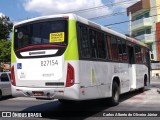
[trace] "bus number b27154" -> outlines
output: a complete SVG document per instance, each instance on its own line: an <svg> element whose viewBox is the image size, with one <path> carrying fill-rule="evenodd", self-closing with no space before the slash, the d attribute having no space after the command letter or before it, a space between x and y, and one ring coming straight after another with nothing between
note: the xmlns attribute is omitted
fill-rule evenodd
<svg viewBox="0 0 160 120"><path fill-rule="evenodd" d="M52 66L57 65L58 67L58 60L44 60L42 61L41 62L41 66Z"/></svg>

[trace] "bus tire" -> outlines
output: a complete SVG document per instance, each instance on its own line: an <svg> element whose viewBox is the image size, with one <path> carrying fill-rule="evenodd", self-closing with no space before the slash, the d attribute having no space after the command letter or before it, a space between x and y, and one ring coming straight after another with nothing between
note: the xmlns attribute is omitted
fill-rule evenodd
<svg viewBox="0 0 160 120"><path fill-rule="evenodd" d="M119 100L120 92L119 87L117 82L113 82L112 87L112 91L111 102L112 106L118 105L119 104Z"/></svg>
<svg viewBox="0 0 160 120"><path fill-rule="evenodd" d="M0 101L2 98L2 91L0 89Z"/></svg>
<svg viewBox="0 0 160 120"><path fill-rule="evenodd" d="M141 88L139 88L139 92L143 93L145 88L146 85L147 87L147 75L145 75L144 78L144 86Z"/></svg>
<svg viewBox="0 0 160 120"><path fill-rule="evenodd" d="M147 75L145 75L144 78L144 86L145 86L149 85L146 83L148 82L147 79Z"/></svg>

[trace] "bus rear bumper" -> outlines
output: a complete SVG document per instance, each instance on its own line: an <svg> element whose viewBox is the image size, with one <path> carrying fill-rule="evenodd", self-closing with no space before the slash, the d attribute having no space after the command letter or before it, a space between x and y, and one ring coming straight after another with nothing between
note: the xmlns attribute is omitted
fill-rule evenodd
<svg viewBox="0 0 160 120"><path fill-rule="evenodd" d="M30 97L39 98L50 99L54 99L54 98L58 99L62 99L64 95L64 88L34 88L22 87L12 86L12 96L17 97Z"/></svg>
<svg viewBox="0 0 160 120"><path fill-rule="evenodd" d="M79 97L79 84L74 84L73 86L69 87L53 88L45 88L41 87L39 88L33 87L35 88L29 87L23 87L13 86L12 84L12 96L17 97L32 97L37 98L52 99L62 99L73 100L77 100L81 99Z"/></svg>

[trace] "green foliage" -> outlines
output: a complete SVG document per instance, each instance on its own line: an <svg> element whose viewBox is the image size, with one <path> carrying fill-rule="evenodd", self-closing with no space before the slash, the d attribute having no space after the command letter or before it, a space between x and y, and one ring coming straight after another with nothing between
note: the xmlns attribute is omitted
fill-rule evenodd
<svg viewBox="0 0 160 120"><path fill-rule="evenodd" d="M9 37L11 30L12 32L13 23L11 22L9 17L7 16L0 16L0 62L10 62L11 50L11 41L6 39L10 38Z"/></svg>
<svg viewBox="0 0 160 120"><path fill-rule="evenodd" d="M1 16L0 19L0 40L3 39L8 39L9 37L10 32L12 31L13 23L11 22L9 17L5 16Z"/></svg>
<svg viewBox="0 0 160 120"><path fill-rule="evenodd" d="M9 40L0 40L0 62L10 62L11 58L10 59L11 55L11 41Z"/></svg>

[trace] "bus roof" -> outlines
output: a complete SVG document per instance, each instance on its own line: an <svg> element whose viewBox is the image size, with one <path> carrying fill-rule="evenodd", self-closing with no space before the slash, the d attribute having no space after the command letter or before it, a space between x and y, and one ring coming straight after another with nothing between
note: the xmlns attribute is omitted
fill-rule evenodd
<svg viewBox="0 0 160 120"><path fill-rule="evenodd" d="M14 26L19 26L19 25L35 21L40 20L54 18L69 18L69 20L75 20L88 25L101 30L106 32L110 34L112 34L116 36L131 42L137 44L138 44L145 47L149 48L147 45L142 42L139 41L134 38L129 37L120 33L115 31L103 26L89 20L85 18L79 16L75 14L70 13L68 14L62 14L52 15L42 16L26 20L19 22L14 24Z"/></svg>

